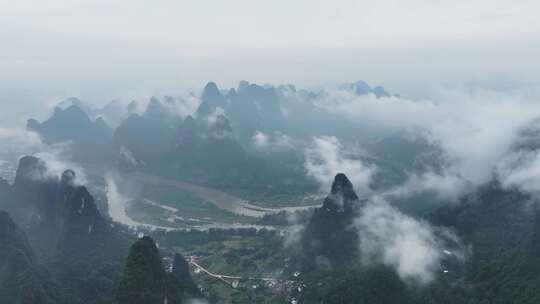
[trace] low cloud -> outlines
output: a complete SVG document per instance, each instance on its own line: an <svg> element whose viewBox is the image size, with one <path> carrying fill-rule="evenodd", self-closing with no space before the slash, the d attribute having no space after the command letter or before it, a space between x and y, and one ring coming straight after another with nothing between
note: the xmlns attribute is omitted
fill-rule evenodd
<svg viewBox="0 0 540 304"><path fill-rule="evenodd" d="M133 154L126 146L122 145L120 148L119 153L120 158L125 162L130 165L136 167L140 165L145 165L144 161L137 159Z"/></svg>
<svg viewBox="0 0 540 304"><path fill-rule="evenodd" d="M295 141L289 136L285 134L278 131L273 132L268 134L260 131L256 131L252 138L254 147L261 150L280 151L287 151L295 149Z"/></svg>
<svg viewBox="0 0 540 304"><path fill-rule="evenodd" d="M88 178L84 169L79 165L71 161L67 160L68 158L65 154L65 150L70 150L66 147L71 143L67 142L67 143L56 144L54 145L48 146L43 150L37 153L32 154L36 157L42 160L46 163L47 169L47 174L52 177L57 177L61 176L63 172L69 169L73 170L76 174L76 178L74 182L79 185L88 185Z"/></svg>
<svg viewBox="0 0 540 304"><path fill-rule="evenodd" d="M31 154L42 150L44 146L39 135L33 132L21 129L9 128L0 128L0 145L3 149L0 149L0 158L6 161L12 158L17 158L23 154Z"/></svg>
<svg viewBox="0 0 540 304"><path fill-rule="evenodd" d="M301 239L303 234L305 230L305 222L303 222L298 213L293 212L287 214L287 219L288 225L286 229L283 233L284 233L284 246L290 248L297 246L301 243Z"/></svg>
<svg viewBox="0 0 540 304"><path fill-rule="evenodd" d="M517 188L537 195L540 194L540 151L525 151L521 150L510 154L504 158L502 160L497 167L497 174L504 188Z"/></svg>
<svg viewBox="0 0 540 304"><path fill-rule="evenodd" d="M405 280L413 280L422 284L430 283L434 278L436 272L440 270L440 266L443 253L443 249L431 226L425 222L417 220L404 214L380 198L372 198L363 209L360 216L354 222L359 232L360 240L360 249L363 263L367 265L378 263L393 267L401 278Z"/></svg>
<svg viewBox="0 0 540 304"><path fill-rule="evenodd" d="M128 209L134 200L140 198L140 190L141 185L134 180L130 180L129 176L123 175L116 171L109 171L104 176L106 184L105 192L107 197L109 217L115 222L128 226L128 227L136 230L140 228L151 230L159 229L166 230L170 230L173 228L149 224L139 222L131 218L128 214Z"/></svg>
<svg viewBox="0 0 540 304"><path fill-rule="evenodd" d="M191 92L192 93L184 93L178 96L172 96L152 97L158 99L163 107L165 108L168 114L184 119L189 115L194 116L201 102L199 98L195 94ZM147 108L148 104L148 100L146 102L139 104L138 108L142 111Z"/></svg>
<svg viewBox="0 0 540 304"><path fill-rule="evenodd" d="M128 203L133 199L121 193L117 184L117 181L120 177L116 174L112 172L105 173L106 190L106 194L108 203L108 210L110 218L114 221L131 227L135 227L141 224L131 219L127 214L127 209Z"/></svg>
<svg viewBox="0 0 540 304"><path fill-rule="evenodd" d="M212 126L216 124L217 123L220 116L226 117L226 115L225 110L221 107L217 107L206 117L205 118L206 123L207 121L208 126Z"/></svg>
<svg viewBox="0 0 540 304"><path fill-rule="evenodd" d="M398 129L420 129L428 140L442 149L450 165L453 175L473 184L478 185L491 179L494 169L498 163L506 154L515 140L520 129L540 115L539 93L534 90L515 90L499 91L495 90L462 88L440 89L434 91L430 100L415 101L400 97L376 98L370 95L358 96L342 91L332 92L315 102L318 107L332 113L338 114L352 121L372 122L381 128ZM410 182L414 184L420 179L433 182L437 179L444 184L454 183L445 176L426 175ZM443 192L449 188L441 187Z"/></svg>
<svg viewBox="0 0 540 304"><path fill-rule="evenodd" d="M470 184L458 175L448 171L445 171L441 173L436 173L432 171L419 174L409 174L407 180L402 184L383 193L382 195L399 198L406 198L418 194L428 192L433 193L440 199L451 201L455 201L465 192L470 189Z"/></svg>
<svg viewBox="0 0 540 304"><path fill-rule="evenodd" d="M498 163L496 169L496 175L504 188L516 188L533 194L537 196L540 195L540 119L538 119L533 121L522 129L519 134L512 147L504 157Z"/></svg>
<svg viewBox="0 0 540 304"><path fill-rule="evenodd" d="M305 151L305 155L306 159L304 165L308 177L315 179L320 184L321 190L326 191L330 188L333 178L338 173L344 173L348 176L358 193L362 195L370 192L370 185L373 176L376 170L374 166L368 165L359 159L355 159L349 156L347 152L336 137L317 137L313 138L313 143Z"/></svg>
<svg viewBox="0 0 540 304"><path fill-rule="evenodd" d="M39 135L33 132L21 129L12 129L0 128L0 157L6 172L3 171L4 177L12 182L20 157L27 155L31 155L39 158L46 163L47 171L39 177L46 178L58 178L66 169L71 169L76 172L76 177L75 183L83 185L88 182L87 176L84 169L77 164L69 160L70 143L68 142L51 145L44 144Z"/></svg>
<svg viewBox="0 0 540 304"><path fill-rule="evenodd" d="M176 101L172 106L172 111L177 115L183 119L190 115L194 116L201 102L199 98L194 95L193 93L189 93L175 99Z"/></svg>

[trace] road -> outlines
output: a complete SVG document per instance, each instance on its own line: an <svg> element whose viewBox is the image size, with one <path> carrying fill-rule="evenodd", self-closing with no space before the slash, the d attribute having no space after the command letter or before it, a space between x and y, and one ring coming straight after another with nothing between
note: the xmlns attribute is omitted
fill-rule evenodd
<svg viewBox="0 0 540 304"><path fill-rule="evenodd" d="M196 257L192 256L187 256L188 263L197 269L198 269L209 276L217 279L227 284L234 288L238 286L239 281L244 281L248 280L259 281L270 282L274 284L281 282L293 283L295 281L287 280L281 280L273 278L261 277L249 277L233 276L222 274L217 274L210 271L205 268L196 262Z"/></svg>

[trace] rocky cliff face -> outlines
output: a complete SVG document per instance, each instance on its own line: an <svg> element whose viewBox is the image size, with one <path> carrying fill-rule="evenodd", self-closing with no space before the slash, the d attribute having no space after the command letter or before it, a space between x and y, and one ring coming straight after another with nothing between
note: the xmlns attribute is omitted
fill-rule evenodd
<svg viewBox="0 0 540 304"><path fill-rule="evenodd" d="M0 211L0 303L46 304L53 303L53 297L51 297L51 291L47 289L48 279L40 274L38 265L34 254L29 244L25 234L13 221L6 211Z"/></svg>
<svg viewBox="0 0 540 304"><path fill-rule="evenodd" d="M25 257L29 263L34 261L34 255L31 249L25 234L13 221L9 215L6 211L0 211L0 249L0 265L5 265L6 259L7 261L11 253L16 251Z"/></svg>
<svg viewBox="0 0 540 304"><path fill-rule="evenodd" d="M45 277L49 277L61 287L61 299L57 299L52 303L72 303L77 300L83 303L100 303L111 298L114 285L114 281L127 252L127 236L112 228L101 215L96 206L92 196L85 187L77 184L75 171L67 170L59 177L51 172L43 161L35 157L27 156L20 160L14 185L5 185L0 188L0 209L5 209L14 214L15 222L19 224L20 230L13 228L12 221L7 221L3 216L1 228L3 232L12 232L23 231L34 251L17 249L11 254L6 255L12 262L7 263L5 268L0 265L5 277L9 275L18 276L24 271L24 278L29 278L30 286L40 289L39 284L52 285ZM15 248L31 248L20 241ZM12 277L5 282L18 282L19 277ZM56 287L46 287L47 292L51 290L60 290ZM36 263L42 271L36 272ZM6 240L1 244L10 244ZM48 276L41 275L44 271ZM9 236L14 234L2 233Z"/></svg>
<svg viewBox="0 0 540 304"><path fill-rule="evenodd" d="M351 226L363 202L359 200L350 181L344 174L341 173L336 175L330 193L324 201L323 206L316 210L306 228L302 237L302 244L309 261L316 263L318 260L322 262L328 262L334 265L344 264L351 261L358 253L358 236L356 230ZM314 267L317 265L313 264L309 267Z"/></svg>
<svg viewBox="0 0 540 304"><path fill-rule="evenodd" d="M176 254L174 258L172 272L166 273L162 264L159 251L153 240L149 237L145 236L137 240L131 247L130 252L127 258L122 279L116 293L115 297L118 304L160 304L164 303L173 304L185 303L187 300L202 297L201 293L193 281L190 274L188 262L180 254Z"/></svg>
<svg viewBox="0 0 540 304"><path fill-rule="evenodd" d="M51 173L43 161L35 157L27 156L21 159L18 168L13 189L14 194L12 199L18 203L14 205L14 209L25 211L16 213L22 215L17 219L27 227L31 238L42 252L54 255L64 251L79 250L83 253L88 251L87 246L103 242L107 237L110 229L97 209L94 200L85 187L76 184L76 175L74 171L66 170L60 178Z"/></svg>
<svg viewBox="0 0 540 304"><path fill-rule="evenodd" d="M97 209L93 198L84 186L79 186L75 184L75 172L68 170L62 174L60 185L57 196L57 220L55 224L55 228L58 236L58 247L62 250L69 250L82 251L87 250L85 246L96 246L105 241L112 232Z"/></svg>

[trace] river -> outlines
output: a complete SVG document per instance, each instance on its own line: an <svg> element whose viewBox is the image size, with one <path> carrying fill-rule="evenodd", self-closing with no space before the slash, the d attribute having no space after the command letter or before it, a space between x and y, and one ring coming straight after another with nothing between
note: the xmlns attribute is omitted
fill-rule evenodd
<svg viewBox="0 0 540 304"><path fill-rule="evenodd" d="M305 210L311 208L318 207L321 205L301 206L295 206L276 208L267 208L251 204L245 200L220 190L191 183L182 181L174 180L138 172L127 175L117 172L105 172L103 175L107 184L107 195L109 206L109 215L115 221L133 227L143 227L149 229L177 230L186 228L178 228L160 225L161 226L138 222L130 218L126 210L129 202L135 198L120 192L116 182L124 182L128 181L140 185L144 183L150 183L168 186L177 188L182 191L190 192L213 204L219 208L240 215L260 218L266 214L276 213L282 211L286 211L291 212L299 210ZM240 228L273 229L272 226L259 225L235 223L209 223L198 225L193 225L192 228L200 229L219 228ZM178 216L178 210L159 202L147 200L147 203L160 208Z"/></svg>

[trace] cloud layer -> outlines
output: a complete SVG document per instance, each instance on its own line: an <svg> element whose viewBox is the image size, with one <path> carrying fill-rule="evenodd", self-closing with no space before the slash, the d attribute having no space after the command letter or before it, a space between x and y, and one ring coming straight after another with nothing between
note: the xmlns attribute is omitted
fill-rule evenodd
<svg viewBox="0 0 540 304"><path fill-rule="evenodd" d="M59 177L66 169L73 169L76 173L76 184L86 184L88 180L84 169L79 165L69 160L69 155L68 155L70 143L69 142L51 145L47 145L42 142L40 136L33 132L19 129L0 128L0 156L0 161L10 168L4 177L11 181L14 178L15 170L19 160L23 156L28 155L32 155L41 159L46 163L47 167L46 177Z"/></svg>
<svg viewBox="0 0 540 304"><path fill-rule="evenodd" d="M445 157L446 167L444 172L438 174L450 175L450 177L431 174L420 177L413 175L410 184L424 185L447 193L453 191L448 186L456 185L456 192L463 188L463 182L458 182L457 178L476 185L489 181L498 162L508 154L520 130L540 115L539 91L531 90L517 90L501 91L482 89L455 88L453 89L441 89L436 92L432 100L415 101L400 97L378 98L371 95L357 96L343 91L333 92L317 102L317 106L327 111L338 114L353 121L371 122L382 128L397 129L420 129L429 142L440 147Z"/></svg>
<svg viewBox="0 0 540 304"><path fill-rule="evenodd" d="M327 191L330 187L334 176L338 173L344 173L348 176L356 190L360 196L365 195L370 192L370 183L375 172L375 168L366 164L359 159L352 158L348 155L346 150L341 144L339 140L335 137L324 137L314 137L312 143L305 151L305 155L306 159L304 164L307 176L316 180L320 185L322 191Z"/></svg>
<svg viewBox="0 0 540 304"><path fill-rule="evenodd" d="M443 250L430 224L415 219L402 213L380 198L372 198L362 210L361 216L356 219L355 225L358 229L360 238L360 250L364 264L369 265L380 263L393 267L401 278L405 280L414 280L422 284L430 283L434 278L436 271L440 270L440 264Z"/></svg>
<svg viewBox="0 0 540 304"><path fill-rule="evenodd" d="M537 151L519 151L510 154L499 163L497 167L497 174L503 186L507 188L517 188L539 196L540 192L540 151L536 150Z"/></svg>
<svg viewBox="0 0 540 304"><path fill-rule="evenodd" d="M265 133L260 131L256 131L252 138L254 147L260 150L281 152L279 151L289 151L295 149L296 144L294 140L289 136L281 132L277 131L270 133Z"/></svg>

